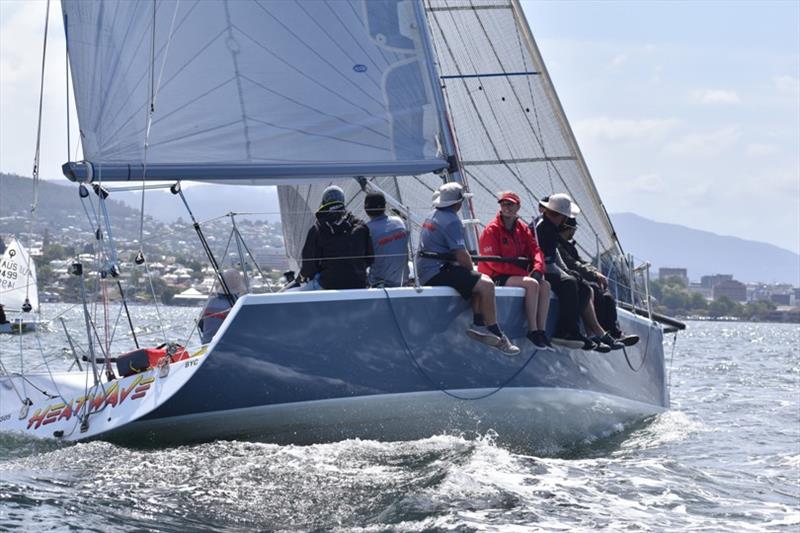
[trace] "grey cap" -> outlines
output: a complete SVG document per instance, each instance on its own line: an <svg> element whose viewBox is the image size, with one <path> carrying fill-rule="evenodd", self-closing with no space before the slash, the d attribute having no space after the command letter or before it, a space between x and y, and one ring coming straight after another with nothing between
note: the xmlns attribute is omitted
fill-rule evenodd
<svg viewBox="0 0 800 533"><path fill-rule="evenodd" d="M345 204L345 196L343 191L341 187L335 185L331 185L325 189L323 193L321 202L321 206L327 206L339 203L340 204Z"/></svg>
<svg viewBox="0 0 800 533"><path fill-rule="evenodd" d="M440 186L438 191L439 193L438 197L434 197L433 204L435 208L443 208L451 206L464 200L467 196L464 192L462 187L459 183L453 182L449 182Z"/></svg>

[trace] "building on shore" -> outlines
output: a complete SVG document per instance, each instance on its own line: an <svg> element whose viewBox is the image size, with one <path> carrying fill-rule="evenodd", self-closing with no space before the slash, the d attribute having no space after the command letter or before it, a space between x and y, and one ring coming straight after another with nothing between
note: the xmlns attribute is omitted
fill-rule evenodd
<svg viewBox="0 0 800 533"><path fill-rule="evenodd" d="M712 297L715 301L724 296L734 301L741 302L747 301L747 289L746 285L738 281L732 279L730 280L721 281L712 286Z"/></svg>
<svg viewBox="0 0 800 533"><path fill-rule="evenodd" d="M689 283L688 272L686 268L664 267L660 267L658 273L658 278L661 280L665 280L672 277L676 277L682 279L684 287L688 287Z"/></svg>

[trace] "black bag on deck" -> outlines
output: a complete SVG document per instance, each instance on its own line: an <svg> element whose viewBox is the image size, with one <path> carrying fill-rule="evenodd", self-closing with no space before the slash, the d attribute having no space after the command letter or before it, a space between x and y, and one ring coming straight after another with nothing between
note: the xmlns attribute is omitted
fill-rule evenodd
<svg viewBox="0 0 800 533"><path fill-rule="evenodd" d="M118 375L124 377L138 373L147 370L150 366L150 360L146 349L140 349L118 356L116 362Z"/></svg>

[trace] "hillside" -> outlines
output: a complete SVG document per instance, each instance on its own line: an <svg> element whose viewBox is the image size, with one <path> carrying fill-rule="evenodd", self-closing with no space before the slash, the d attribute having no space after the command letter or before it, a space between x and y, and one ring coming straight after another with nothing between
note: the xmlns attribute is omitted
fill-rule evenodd
<svg viewBox="0 0 800 533"><path fill-rule="evenodd" d="M52 181L40 180L38 191L38 204L34 232L41 234L45 228L56 238L67 229L78 231L89 231L89 224L78 194L78 187L64 179L63 183ZM30 219L30 209L33 199L32 178L0 173L0 235L27 233ZM131 237L138 232L138 211L127 206L120 202L108 199L108 208L114 229L120 237ZM97 197L93 192L89 198L97 206ZM87 201L87 208L91 214L91 208Z"/></svg>
<svg viewBox="0 0 800 533"><path fill-rule="evenodd" d="M657 273L658 267L687 267L690 280L698 281L702 275L719 273L733 275L735 279L744 282L789 283L795 286L800 285L800 255L767 243L720 235L680 225L656 222L632 213L611 214L611 218L626 252L631 253L639 259L646 259L653 263L653 274Z"/></svg>

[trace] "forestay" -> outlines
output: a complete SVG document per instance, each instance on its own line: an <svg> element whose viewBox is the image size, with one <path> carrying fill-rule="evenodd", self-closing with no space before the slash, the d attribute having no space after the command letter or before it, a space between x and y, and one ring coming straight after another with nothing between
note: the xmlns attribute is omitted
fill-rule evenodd
<svg viewBox="0 0 800 533"><path fill-rule="evenodd" d="M588 258L599 252L606 257L616 257L620 252L613 228L583 159L523 14L517 2L509 0L425 0L427 19L450 121L454 130L466 182L473 195L474 214L485 223L497 213L496 191L513 190L521 195L523 204L520 214L526 222L538 215L537 202L543 196L566 191L582 208L576 239ZM288 252L296 258L308 227L313 223L313 213L325 184L279 188ZM441 182L430 176L411 181L382 178L375 182L399 198L421 217L431 209L431 194ZM354 183L340 182L350 194L357 194L359 189ZM352 200L352 205L358 212L364 196Z"/></svg>
<svg viewBox="0 0 800 533"><path fill-rule="evenodd" d="M17 239L11 239L0 259L0 303L6 311L20 311L27 298L34 312L38 312L39 308L36 267L28 252Z"/></svg>
<svg viewBox="0 0 800 533"><path fill-rule="evenodd" d="M346 0L303 2L181 1L167 0L86 2L79 0L62 1L84 157L91 165L65 164L65 172L71 179L202 179L231 182L274 182L336 176L424 174L447 166L440 138L439 115L421 37L417 2L394 0L368 1Z"/></svg>

